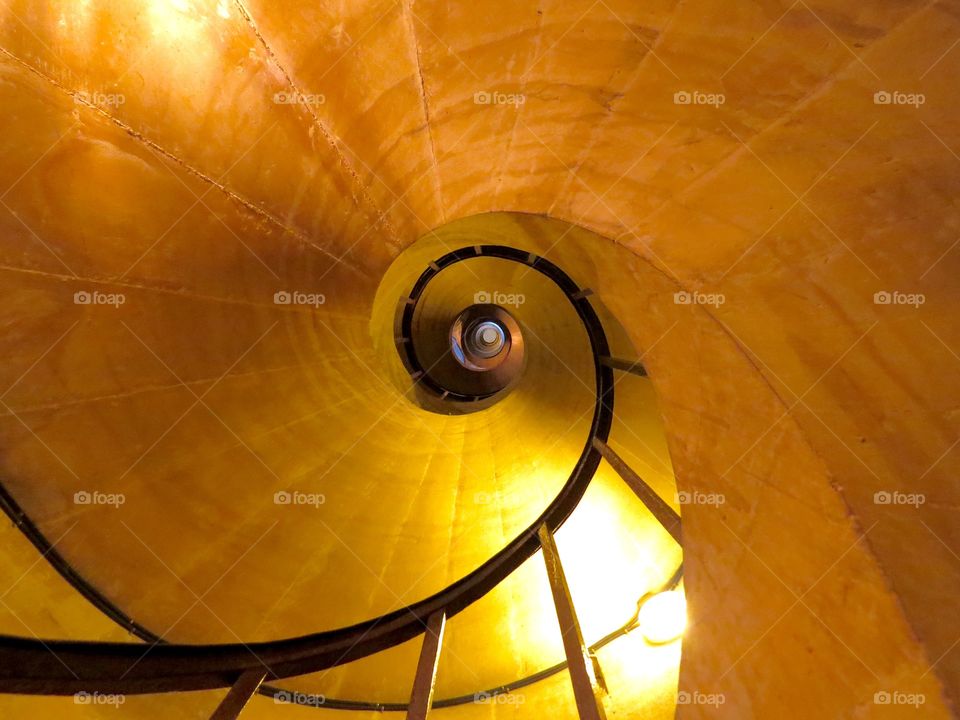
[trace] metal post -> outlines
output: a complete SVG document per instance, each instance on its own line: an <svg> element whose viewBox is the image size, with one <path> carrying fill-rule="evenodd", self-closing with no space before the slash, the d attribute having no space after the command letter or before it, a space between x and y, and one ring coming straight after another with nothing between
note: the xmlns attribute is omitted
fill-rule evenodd
<svg viewBox="0 0 960 720"><path fill-rule="evenodd" d="M544 524L539 531L540 542L554 599L576 703L581 720L606 720L601 697L602 692L594 671L594 660L585 644L556 546L550 530Z"/></svg>
<svg viewBox="0 0 960 720"><path fill-rule="evenodd" d="M602 356L600 359L601 364L605 365L611 368L645 377L647 376L647 372L641 361L632 361L606 356Z"/></svg>
<svg viewBox="0 0 960 720"><path fill-rule="evenodd" d="M680 516L635 472L604 442L597 438L593 438L593 445L634 492L641 501L679 545L682 544L681 525Z"/></svg>
<svg viewBox="0 0 960 720"><path fill-rule="evenodd" d="M258 689L266 676L266 672L262 669L254 669L243 672L237 680L211 716L210 720L236 720L248 702Z"/></svg>
<svg viewBox="0 0 960 720"><path fill-rule="evenodd" d="M441 610L434 613L428 619L427 626L424 636L407 714L407 720L426 720L430 711L436 682L436 676L442 639L445 627L446 617L445 612Z"/></svg>

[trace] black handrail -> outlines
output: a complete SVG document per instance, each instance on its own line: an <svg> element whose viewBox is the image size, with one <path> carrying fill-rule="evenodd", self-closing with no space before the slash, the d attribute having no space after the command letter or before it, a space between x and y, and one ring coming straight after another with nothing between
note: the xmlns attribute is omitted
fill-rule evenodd
<svg viewBox="0 0 960 720"><path fill-rule="evenodd" d="M444 269L458 262L479 257L492 257L522 263L543 274L555 282L572 302L584 299L576 296L581 291L574 281L553 263L537 255L501 245L480 245L458 249L451 252L430 264L416 281L402 309L398 350L406 368L417 385L446 401L473 402L489 398L503 390L481 393L465 393L447 388L432 378L417 354L413 336L413 323L418 304L429 282Z"/></svg>
<svg viewBox="0 0 960 720"><path fill-rule="evenodd" d="M322 707L326 709L360 710L371 711L407 711L410 704L395 702L376 702L338 699L316 694L299 693L270 686L269 692L263 693L285 702ZM553 665L514 681L481 691L469 694L434 700L431 708L443 708L472 703L509 693L528 686L559 673L568 667L568 661L562 661ZM636 628L641 604L651 593L647 593L638 601L636 610L627 622L587 647L591 654L602 648ZM681 563L667 582L663 584L657 592L662 592L676 589L682 579L683 567ZM297 694L304 696L297 703Z"/></svg>
<svg viewBox="0 0 960 720"><path fill-rule="evenodd" d="M437 593L404 608L344 628L268 642L195 645L167 644L131 619L73 570L5 490L0 495L2 508L65 579L106 614L138 636L155 644L146 654L142 644L52 640L0 636L0 693L69 695L81 691L133 694L208 689L231 686L244 671L268 666L270 678L277 679L314 672L355 660L401 643L422 633L428 616L442 608L450 618L490 591L539 549L538 530L543 524L555 532L576 508L602 458L593 445L593 438L607 439L613 419L613 371L600 360L608 355L607 341L599 318L576 283L553 263L526 252L496 244L453 251L438 259L418 278L410 297L419 297L429 280L444 267L482 254L523 263L552 280L565 293L587 331L593 357L597 394L589 436L571 475L553 502L531 525L480 567ZM276 688L262 687L263 694L273 694Z"/></svg>

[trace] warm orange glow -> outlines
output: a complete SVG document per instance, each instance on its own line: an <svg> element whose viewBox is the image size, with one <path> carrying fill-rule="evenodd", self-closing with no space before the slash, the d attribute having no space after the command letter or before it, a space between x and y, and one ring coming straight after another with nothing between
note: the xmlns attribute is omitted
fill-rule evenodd
<svg viewBox="0 0 960 720"><path fill-rule="evenodd" d="M156 37L164 42L170 42L176 40L184 40L199 39L206 23L206 12L194 7L190 0L152 0L148 7L151 26Z"/></svg>

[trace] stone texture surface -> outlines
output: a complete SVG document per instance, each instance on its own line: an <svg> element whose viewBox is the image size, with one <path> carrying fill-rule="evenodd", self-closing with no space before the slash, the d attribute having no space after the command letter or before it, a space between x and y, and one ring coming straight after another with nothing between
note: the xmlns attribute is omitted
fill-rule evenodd
<svg viewBox="0 0 960 720"><path fill-rule="evenodd" d="M245 636L337 622L398 601L374 580L421 566L342 550L319 562L290 561L290 545L340 547L333 535L303 522L292 536L267 535L252 553L243 554L273 521L257 509L263 489L337 462L337 477L365 477L379 452L405 451L404 477L457 476L464 426L432 428L456 453L422 445L422 427L403 405L354 453L351 443L374 420L393 369L376 324L390 263L428 229L476 213L507 209L532 215L489 219L458 231L538 248L599 294L618 353L642 353L659 400L680 491L724 494L724 505L682 507L691 626L679 671L682 692L725 695L723 706L683 705L680 717L915 717L913 707L874 705L874 692L923 693L923 717L950 717L960 699L960 570L957 504L960 330L957 326L960 133L956 120L960 9L956 2L641 3L247 2L172 0L41 3L15 0L0 9L0 271L3 275L0 443L4 482L54 539L72 526L61 551L141 622L168 627L239 557L217 589L179 621L183 639L232 638L219 619ZM58 635L109 637L111 632L35 567L7 599L26 622ZM103 491L130 490L126 513L189 590L101 507L77 513L71 494L93 483ZM353 533L361 508L409 502L410 492L352 482L336 534ZM487 647L492 677L554 661L554 647L523 655L524 621L512 618L513 649ZM398 552L449 526L454 505L440 488L435 502L408 509L439 527L394 529ZM238 595L276 601L249 589L252 568L265 586L293 587L278 624L257 625L277 608L243 609ZM620 451L642 463L656 434L647 418L620 417ZM352 610L332 600L316 612L331 577L369 582L367 600ZM318 287L329 296L321 314L273 305L274 291ZM7 699L11 714L110 713L49 700ZM415 653L398 648L395 674L369 691L392 699L406 684ZM533 699L522 706L469 707L446 714L543 717ZM10 584L37 560L25 543L9 540ZM125 293L122 308L75 306L73 292ZM537 687L558 718L571 707L565 684ZM371 674L348 666L334 673L338 687L359 692ZM923 94L923 105L874 103L877 92ZM877 293L923 294L923 305L876 304ZM455 563L425 578L413 597L459 574ZM724 296L717 306L676 303L675 292ZM180 713L208 713L211 696L178 699ZM722 105L676 103L676 93L725 96ZM164 716L145 698L124 707L130 717ZM183 414L150 461L124 471ZM189 532L173 532L150 518L160 506ZM611 692L611 708L630 718L629 691ZM670 714L655 681L639 697ZM611 240L541 221L543 214L583 226ZM34 606L55 598L64 614L43 618ZM452 667L444 669L451 692L471 684ZM918 507L876 501L913 494L926 500ZM493 437L472 433L470 452L483 453ZM301 453L304 446L330 450L319 463ZM223 418L229 430L195 400L198 394ZM259 699L250 714L280 712ZM504 597L490 618L521 600ZM461 568L475 559L465 542Z"/></svg>

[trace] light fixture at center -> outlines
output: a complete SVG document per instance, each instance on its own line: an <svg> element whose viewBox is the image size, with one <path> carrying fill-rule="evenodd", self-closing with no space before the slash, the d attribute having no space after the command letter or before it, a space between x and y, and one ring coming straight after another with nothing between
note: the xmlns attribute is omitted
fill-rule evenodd
<svg viewBox="0 0 960 720"><path fill-rule="evenodd" d="M637 619L637 624L644 638L652 644L664 644L674 641L682 635L687 625L686 602L684 593L679 590L670 590L653 595L644 601L640 607Z"/></svg>

